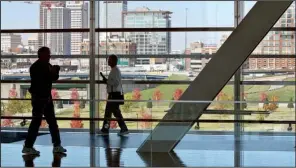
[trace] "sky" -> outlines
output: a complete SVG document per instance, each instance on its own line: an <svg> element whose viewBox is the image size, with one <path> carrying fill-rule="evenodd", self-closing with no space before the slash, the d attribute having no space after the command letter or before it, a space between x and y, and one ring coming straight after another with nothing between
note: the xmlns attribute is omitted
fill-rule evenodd
<svg viewBox="0 0 296 168"><path fill-rule="evenodd" d="M167 10L173 12L171 16L172 23L172 27L185 27L186 8L188 9L187 12L188 27L232 27L234 24L234 2L230 1L200 1L194 2L190 1L184 2L176 1L178 2L158 1L146 1L142 2L134 1L130 1L128 4L128 10L133 10L138 7L146 6L152 10ZM36 4L28 4L20 1L6 2L1 1L1 29L39 29L39 2L33 2ZM187 47L193 42L200 41L207 43L218 43L222 34L228 34L231 32L187 32ZM185 32L172 32L172 50L184 50L185 46ZM249 11L254 4L254 2L245 2L245 14ZM36 34L22 34L24 43L28 37L38 35Z"/></svg>

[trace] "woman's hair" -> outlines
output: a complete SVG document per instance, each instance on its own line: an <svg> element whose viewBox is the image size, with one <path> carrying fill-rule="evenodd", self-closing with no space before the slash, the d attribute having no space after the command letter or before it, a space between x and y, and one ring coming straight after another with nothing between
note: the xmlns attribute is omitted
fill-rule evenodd
<svg viewBox="0 0 296 168"><path fill-rule="evenodd" d="M109 56L112 60L113 59L116 64L118 63L118 57L114 54L113 54Z"/></svg>

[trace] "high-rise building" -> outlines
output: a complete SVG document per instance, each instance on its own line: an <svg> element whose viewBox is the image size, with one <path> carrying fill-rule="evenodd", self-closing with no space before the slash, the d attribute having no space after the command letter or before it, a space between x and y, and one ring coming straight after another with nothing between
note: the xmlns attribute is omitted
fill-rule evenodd
<svg viewBox="0 0 296 168"><path fill-rule="evenodd" d="M123 27L122 18L122 13L127 11L127 0L122 0L124 1L103 1L101 8L100 6L101 11L100 15L101 21L100 27L105 28L121 28ZM122 33L117 32L113 32L109 34L112 36L113 35L121 35Z"/></svg>
<svg viewBox="0 0 296 168"><path fill-rule="evenodd" d="M89 39L83 39L83 42L81 44L81 54L84 55L89 55L89 49L90 51L89 44Z"/></svg>
<svg viewBox="0 0 296 168"><path fill-rule="evenodd" d="M65 2L55 1L50 2L48 1L44 1L46 2L41 2L40 7L40 29L69 29L71 26L71 16L70 9L66 8ZM40 33L38 38L39 42L39 46L46 46L50 47L51 51L52 54L57 55L70 55L71 49L71 37L70 33ZM49 8L48 3L51 3Z"/></svg>
<svg viewBox="0 0 296 168"><path fill-rule="evenodd" d="M136 44L127 39L118 37L119 36L112 36L112 38L104 39L100 39L99 48L99 54L104 55L104 54L111 55L109 54L123 55L127 55L131 54L132 55L136 54ZM118 65L123 66L134 66L135 62L135 59L123 58L119 58Z"/></svg>
<svg viewBox="0 0 296 168"><path fill-rule="evenodd" d="M205 44L201 42L195 42L190 44L190 53L193 54L206 54L211 55L217 52L218 49L216 44ZM197 58L192 58L190 63L190 67L192 71L199 72L204 68L209 61L210 60L209 57L202 56Z"/></svg>
<svg viewBox="0 0 296 168"><path fill-rule="evenodd" d="M66 2L66 6L69 10L70 8L71 16L71 28L87 28L88 26L88 4L83 1L68 1ZM81 54L81 44L83 41L83 39L87 39L88 34L86 33L74 32L72 33L71 34L71 55L77 55Z"/></svg>
<svg viewBox="0 0 296 168"><path fill-rule="evenodd" d="M134 11L123 12L123 23L125 28L167 28L171 27L171 21L170 16L173 12L167 11L157 10L153 11L146 7L142 8L138 8ZM171 50L171 32L131 32L129 33L125 33L125 37L132 40L132 42L137 43L137 54L151 54L155 55L160 54L170 54ZM137 58L136 64L141 65L150 65L151 60L148 58ZM156 64L162 64L166 62L166 58L157 58L152 61Z"/></svg>
<svg viewBox="0 0 296 168"><path fill-rule="evenodd" d="M47 12L45 12L44 8L48 8L50 12L51 6L52 5L65 6L65 2L55 1L43 1L45 2L41 2L39 8L39 25L40 29L46 29L48 27L47 16ZM39 47L41 47L45 45L47 40L47 36L46 33L39 33L38 36Z"/></svg>
<svg viewBox="0 0 296 168"><path fill-rule="evenodd" d="M1 33L1 52L7 52L5 53L11 52L17 48L22 42L22 40L21 35L10 33Z"/></svg>
<svg viewBox="0 0 296 168"><path fill-rule="evenodd" d="M30 49L30 50L34 51L38 51L39 43L38 38L36 37L29 37L28 40L28 46Z"/></svg>
<svg viewBox="0 0 296 168"><path fill-rule="evenodd" d="M252 54L275 55L295 55L295 31L270 31L258 46ZM295 69L295 58L282 58L278 57L276 58L249 58L249 68L252 69ZM295 27L295 3L293 3L276 23L275 27Z"/></svg>
<svg viewBox="0 0 296 168"><path fill-rule="evenodd" d="M189 57L185 58L185 70L189 71L190 69L191 71L191 58L187 58ZM185 55L191 55L191 52L189 48L186 48L184 52Z"/></svg>

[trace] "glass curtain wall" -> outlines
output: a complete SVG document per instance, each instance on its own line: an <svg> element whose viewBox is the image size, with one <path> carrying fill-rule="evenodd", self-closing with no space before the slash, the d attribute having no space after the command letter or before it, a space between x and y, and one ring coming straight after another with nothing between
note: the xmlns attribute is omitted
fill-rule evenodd
<svg viewBox="0 0 296 168"><path fill-rule="evenodd" d="M29 67L37 58L37 49L42 46L48 46L51 50L52 56L51 63L61 66L60 80L54 83L51 93L54 99L55 112L61 132L88 132L93 134L101 128L105 109L107 96L106 87L102 82L99 71L108 76L110 69L107 64L107 59L110 54L116 54L119 58L118 65L122 74L125 103L121 108L124 118L129 119L127 125L132 133L150 133L169 110L179 99L192 82L196 78L238 25L257 2L243 1L125 1L105 1L101 0L79 1L1 1L1 132L26 131L31 121L31 110L30 95L28 91L30 84ZM188 134L215 134L230 135L234 140L230 142L235 148L233 155L229 155L230 163L223 166L254 166L250 162L253 154L242 150L248 147L247 140L266 142L274 135L290 138L294 136L295 130L295 5L294 2L278 21L233 77L221 91L199 119L208 121L204 122L196 121L190 130ZM115 121L111 121L111 131L116 132L120 129ZM48 131L48 126L44 120L41 125L41 131ZM262 134L267 135L267 139L256 138ZM210 122L209 120L222 120L225 122ZM188 139L193 143L197 143L195 139ZM146 135L140 134L141 138L145 139ZM153 119L153 122L143 121ZM17 136L14 141L19 140Z"/></svg>

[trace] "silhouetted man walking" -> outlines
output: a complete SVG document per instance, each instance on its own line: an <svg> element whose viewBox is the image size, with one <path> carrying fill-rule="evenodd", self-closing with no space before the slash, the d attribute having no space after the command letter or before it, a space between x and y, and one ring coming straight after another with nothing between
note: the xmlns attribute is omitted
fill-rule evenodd
<svg viewBox="0 0 296 168"><path fill-rule="evenodd" d="M121 73L118 67L117 66L118 59L116 55L111 55L108 59L108 64L111 68L111 70L109 74L108 79L101 73L100 73L105 83L107 84L108 100L119 100L122 98L123 94L122 82L121 77ZM121 103L119 102L107 102L105 110L105 114L104 118L107 119L107 118L111 118L112 113L118 120L119 118L118 123L121 129L121 130L118 135L123 135L128 134L128 129L123 119L120 108L119 107ZM109 134L110 122L106 120L105 120L103 124L103 126L101 130L101 133L105 134Z"/></svg>
<svg viewBox="0 0 296 168"><path fill-rule="evenodd" d="M37 137L38 133L42 120L42 116L44 115L47 122L48 123L53 145L54 146L53 151L55 153L62 153L67 151L61 145L60 135L59 130L55 116L54 107L51 94L52 82L57 80L59 77L59 73L60 67L57 65L52 66L49 62L50 60L50 49L47 47L41 47L38 51L38 59L30 68L31 86L29 90L32 96L31 104L33 108L32 113L33 118L30 124L27 137L23 148L22 153L38 155L41 153L33 147Z"/></svg>

